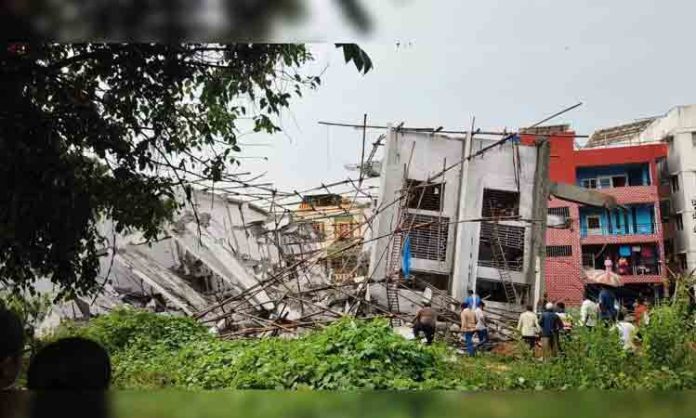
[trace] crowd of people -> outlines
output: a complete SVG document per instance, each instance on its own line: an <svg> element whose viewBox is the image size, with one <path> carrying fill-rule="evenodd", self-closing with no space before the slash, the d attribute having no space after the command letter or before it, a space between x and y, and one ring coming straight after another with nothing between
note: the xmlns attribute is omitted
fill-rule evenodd
<svg viewBox="0 0 696 418"><path fill-rule="evenodd" d="M527 306L525 311L520 315L517 328L522 338L532 351L540 341L543 357L551 357L561 351L561 336L565 333L569 333L574 325L591 329L599 325L613 327L617 330L623 349L633 352L636 348L636 341L640 338L635 324L645 323L649 321L649 306L646 300L641 297L637 298L633 306L633 315L628 315L627 309L619 304L612 289L605 286L601 288L596 301L591 295L591 291L586 291L580 308L579 323L574 324L571 318L565 311L565 305L561 302L556 303L548 302L548 295L544 295L543 306L539 315L533 310L532 306Z"/></svg>
<svg viewBox="0 0 696 418"><path fill-rule="evenodd" d="M596 298L591 297L591 291L586 291L580 310L579 318L574 320L567 312L564 302L549 302L546 293L536 312L530 304L519 316L517 328L520 337L532 351L540 345L543 358L553 357L562 351L562 335L570 333L574 326L580 326L591 329L599 325L614 327L617 331L623 348L634 352L639 335L635 324L648 322L650 309L646 300L641 297L637 298L633 306L633 315L628 315L626 308L620 306L612 289L604 286ZM484 301L474 291L470 291L461 306L460 325L461 338L468 355L473 356L479 351L490 348L490 342ZM418 339L423 335L428 345L434 341L436 329L437 314L428 301L424 301L413 322L413 334Z"/></svg>

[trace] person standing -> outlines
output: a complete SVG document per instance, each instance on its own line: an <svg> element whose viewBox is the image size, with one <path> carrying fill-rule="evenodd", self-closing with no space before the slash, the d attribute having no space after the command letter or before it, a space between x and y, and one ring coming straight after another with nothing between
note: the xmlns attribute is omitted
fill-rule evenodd
<svg viewBox="0 0 696 418"><path fill-rule="evenodd" d="M475 310L476 320L476 333L479 341L476 347L477 349L484 348L489 339L488 335L487 320L486 315L484 311L485 304L482 300L479 305Z"/></svg>
<svg viewBox="0 0 696 418"><path fill-rule="evenodd" d="M637 329L621 311L618 315L618 321L615 328L619 331L619 336L622 346L623 350L630 352L634 352L636 348L635 343L636 333Z"/></svg>
<svg viewBox="0 0 696 418"><path fill-rule="evenodd" d="M527 344L532 351L536 344L537 338L540 328L538 321L537 315L534 313L532 305L527 305L525 312L520 314L518 321L517 329L521 334L522 338Z"/></svg>
<svg viewBox="0 0 696 418"><path fill-rule="evenodd" d="M649 310L643 298L639 297L637 300L636 305L634 309L635 320L636 324L640 324L647 323L648 313Z"/></svg>
<svg viewBox="0 0 696 418"><path fill-rule="evenodd" d="M419 340L421 332L425 335L427 345L431 345L433 341L436 327L436 315L429 301L424 301L423 306L417 313L413 321L413 333L415 338Z"/></svg>
<svg viewBox="0 0 696 418"><path fill-rule="evenodd" d="M542 347L544 354L544 358L556 355L558 349L559 333L563 328L563 324L559 316L554 311L554 304L549 302L545 307L545 310L541 317L540 325L541 327L541 337Z"/></svg>
<svg viewBox="0 0 696 418"><path fill-rule="evenodd" d="M599 309L598 305L590 298L589 291L586 290L584 299L581 306L581 324L588 329L592 329L596 326Z"/></svg>
<svg viewBox="0 0 696 418"><path fill-rule="evenodd" d="M610 256L606 256L605 258L604 265L606 274L608 274L612 273L613 269L613 263Z"/></svg>
<svg viewBox="0 0 696 418"><path fill-rule="evenodd" d="M466 302L463 304L464 308L462 311L460 316L461 320L461 330L463 333L466 344L467 353L472 357L475 353L473 342L473 336L476 331L476 317L475 313Z"/></svg>
<svg viewBox="0 0 696 418"><path fill-rule="evenodd" d="M616 307L616 298L613 291L607 287L603 286L600 292L599 297L599 310L600 318L606 323L610 323L615 321L617 312Z"/></svg>
<svg viewBox="0 0 696 418"><path fill-rule="evenodd" d="M464 302L468 305L470 309L474 310L478 307L481 302L479 295L478 295L472 290L468 290L468 295Z"/></svg>

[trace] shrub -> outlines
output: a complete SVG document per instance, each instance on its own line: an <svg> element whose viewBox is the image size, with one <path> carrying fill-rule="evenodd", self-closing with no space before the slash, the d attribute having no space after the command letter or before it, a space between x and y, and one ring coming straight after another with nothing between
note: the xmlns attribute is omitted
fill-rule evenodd
<svg viewBox="0 0 696 418"><path fill-rule="evenodd" d="M400 390L445 389L473 390L540 389L671 389L696 388L692 356L679 351L690 338L674 339L672 333L681 322L666 307L654 310L655 324L645 329L647 344L644 356L623 352L615 328L596 327L593 331L578 329L562 342L563 354L552 360L544 362L523 355L515 358L502 358L488 353L472 358L458 356L451 348L441 345L425 346L419 342L406 340L393 332L385 320L366 321L345 318L322 329L293 340L274 338L239 341L225 341L214 337L192 319L151 314L134 310L123 310L95 319L86 326L64 325L58 335L80 335L100 341L111 352L114 369L114 387L124 389L144 389L174 387L198 390L229 389L353 390L359 389Z"/></svg>

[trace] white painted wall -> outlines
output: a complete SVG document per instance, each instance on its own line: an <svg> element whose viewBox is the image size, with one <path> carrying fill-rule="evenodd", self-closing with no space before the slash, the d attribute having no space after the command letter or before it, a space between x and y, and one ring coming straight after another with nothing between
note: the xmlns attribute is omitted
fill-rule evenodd
<svg viewBox="0 0 696 418"><path fill-rule="evenodd" d="M663 141L670 136L674 138L669 147L668 157L667 161L670 174L679 176L680 191L672 194L672 206L675 213L682 213L684 226L683 231L675 231L675 254L686 254L688 270L696 269L696 206L696 148L692 139L692 133L696 132L696 105L674 107L664 116L656 120L635 138L635 143L646 143Z"/></svg>

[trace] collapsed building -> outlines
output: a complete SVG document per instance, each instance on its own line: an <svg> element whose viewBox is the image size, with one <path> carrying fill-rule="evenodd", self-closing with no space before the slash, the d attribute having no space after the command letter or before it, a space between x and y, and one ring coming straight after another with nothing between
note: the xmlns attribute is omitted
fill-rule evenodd
<svg viewBox="0 0 696 418"><path fill-rule="evenodd" d="M194 317L224 338L254 337L272 335L292 336L346 316L388 317L396 328L409 322L426 300L438 311L441 332L456 340L460 304L468 290L474 290L487 301L489 322L494 337L510 337L521 306L538 301L544 285L544 234L547 224L547 200L549 196L600 207L614 207L617 203L596 192L571 185L548 183L549 145L544 138L527 143L514 134L461 136L419 131L392 129L378 140L366 162L381 169L379 198L372 208L347 201L339 194L301 195L300 209L294 211L272 199L270 211L246 201L201 191L192 193L192 207L178 214L161 239L149 243L136 234L116 235L101 261L102 290L92 299L78 298L56 307L42 328L51 330L62 318L85 319L125 304L154 311ZM377 164L373 161L377 147L385 146L383 160ZM568 228L563 220L553 227ZM360 195L360 186L350 193ZM111 226L103 224L106 235Z"/></svg>
<svg viewBox="0 0 696 418"><path fill-rule="evenodd" d="M105 282L102 289L95 298L76 298L55 308L42 328L49 329L63 318L84 319L104 313L123 305L196 317L222 335L244 335L246 330L253 332L279 329L275 324L298 322L319 316L341 317L346 301L360 286L338 289L329 281L325 263L318 262L323 250L321 242L311 224L293 222L287 217L282 219L250 203L209 193L199 192L193 194L193 209L182 212L168 228L166 236L155 242L146 243L136 234L114 236L114 244L101 259L100 278Z"/></svg>

